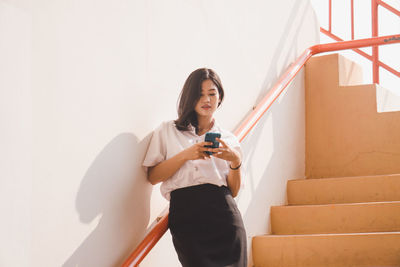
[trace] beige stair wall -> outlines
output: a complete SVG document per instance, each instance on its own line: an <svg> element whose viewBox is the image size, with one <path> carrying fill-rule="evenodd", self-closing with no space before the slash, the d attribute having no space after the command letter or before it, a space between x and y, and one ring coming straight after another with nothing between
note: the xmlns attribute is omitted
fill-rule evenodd
<svg viewBox="0 0 400 267"><path fill-rule="evenodd" d="M376 85L355 85L361 82L361 72L358 66L338 54L333 54L324 56L314 57L306 64L306 168L306 178L342 177L351 176L378 175L400 173L400 112L378 113L376 101Z"/></svg>

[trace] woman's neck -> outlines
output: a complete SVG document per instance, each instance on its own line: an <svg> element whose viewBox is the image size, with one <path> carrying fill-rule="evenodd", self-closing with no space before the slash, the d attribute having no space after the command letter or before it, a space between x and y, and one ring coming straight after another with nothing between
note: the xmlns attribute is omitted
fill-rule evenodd
<svg viewBox="0 0 400 267"><path fill-rule="evenodd" d="M210 130L214 124L214 118L212 117L198 117L198 121L197 134L200 135L201 135Z"/></svg>

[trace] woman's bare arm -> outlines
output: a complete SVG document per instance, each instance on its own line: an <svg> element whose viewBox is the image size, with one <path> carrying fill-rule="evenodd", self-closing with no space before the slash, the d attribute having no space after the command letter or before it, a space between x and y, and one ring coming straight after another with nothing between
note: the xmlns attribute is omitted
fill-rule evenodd
<svg viewBox="0 0 400 267"><path fill-rule="evenodd" d="M239 166L239 169L235 170L230 169L227 179L227 183L229 188L231 192L233 197L236 197L239 191L241 183L241 171ZM230 166L233 168L235 168L241 164L241 161L239 160L240 161L230 162Z"/></svg>
<svg viewBox="0 0 400 267"><path fill-rule="evenodd" d="M162 182L168 179L176 173L182 166L185 162L189 160L203 159L211 157L203 152L208 151L211 149L203 147L206 145L211 145L213 142L202 142L194 145L184 150L172 157L154 166L149 168L148 173L148 179L150 183L154 185L160 182Z"/></svg>
<svg viewBox="0 0 400 267"><path fill-rule="evenodd" d="M226 160L231 167L234 168L238 167L241 163L242 159L242 154L240 149L237 150L228 145L224 140L218 138L217 140L221 143L222 147L212 149L212 153L213 152L217 153L212 156ZM233 197L236 197L239 191L241 183L241 172L239 168L235 170L230 169L227 178L227 184L231 192Z"/></svg>
<svg viewBox="0 0 400 267"><path fill-rule="evenodd" d="M149 168L148 175L148 179L150 183L154 185L160 182L162 182L166 180L176 173L181 166L188 160L185 159L184 150L173 157L167 160L161 162L155 166Z"/></svg>

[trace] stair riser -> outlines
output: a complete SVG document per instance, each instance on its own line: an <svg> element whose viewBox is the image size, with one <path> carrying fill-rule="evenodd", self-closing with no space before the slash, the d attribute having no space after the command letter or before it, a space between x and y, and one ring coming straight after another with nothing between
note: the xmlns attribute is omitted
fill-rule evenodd
<svg viewBox="0 0 400 267"><path fill-rule="evenodd" d="M400 231L400 202L388 202L386 203L369 203L351 204L329 205L293 206L285 206L271 207L271 222L272 234L311 234L334 233L354 233L379 232Z"/></svg>
<svg viewBox="0 0 400 267"><path fill-rule="evenodd" d="M351 267L394 266L400 266L400 233L388 233L386 234L353 235L299 236L259 236L253 238L253 256L254 266L259 267L322 267Z"/></svg>
<svg viewBox="0 0 400 267"><path fill-rule="evenodd" d="M288 204L291 205L328 204L335 203L351 203L372 202L395 201L400 201L400 175L392 175L388 176L356 177L340 178L318 179L312 179L294 180L288 181L287 187L288 199Z"/></svg>

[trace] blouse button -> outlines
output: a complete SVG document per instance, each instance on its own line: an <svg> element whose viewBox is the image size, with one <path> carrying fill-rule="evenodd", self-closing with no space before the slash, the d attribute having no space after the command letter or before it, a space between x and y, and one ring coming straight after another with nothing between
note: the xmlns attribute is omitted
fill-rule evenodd
<svg viewBox="0 0 400 267"><path fill-rule="evenodd" d="M198 167L196 165L194 169L196 170L194 171L198 171Z"/></svg>

